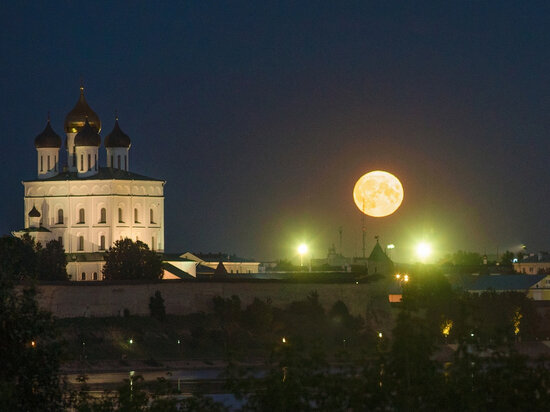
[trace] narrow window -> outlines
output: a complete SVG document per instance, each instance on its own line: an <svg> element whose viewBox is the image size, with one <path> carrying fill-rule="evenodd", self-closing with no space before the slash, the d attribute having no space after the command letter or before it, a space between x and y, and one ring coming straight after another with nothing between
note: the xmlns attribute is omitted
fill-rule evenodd
<svg viewBox="0 0 550 412"><path fill-rule="evenodd" d="M86 273L84 272L82 272L81 276L81 280L84 281L86 280Z"/></svg>
<svg viewBox="0 0 550 412"><path fill-rule="evenodd" d="M79 208L79 222L77 223L84 224L85 222L85 211L82 207L80 210Z"/></svg>
<svg viewBox="0 0 550 412"><path fill-rule="evenodd" d="M43 156L40 156L40 170L42 173L43 169Z"/></svg>
<svg viewBox="0 0 550 412"><path fill-rule="evenodd" d="M94 272L93 275L93 280L96 281L98 280L98 276L97 272Z"/></svg>
<svg viewBox="0 0 550 412"><path fill-rule="evenodd" d="M110 161L110 166L111 168L114 167L113 157L111 154Z"/></svg>
<svg viewBox="0 0 550 412"><path fill-rule="evenodd" d="M78 239L78 251L83 251L84 249L84 236L79 236Z"/></svg>
<svg viewBox="0 0 550 412"><path fill-rule="evenodd" d="M50 160L50 156L48 154L47 159L47 170L49 171L51 168Z"/></svg>
<svg viewBox="0 0 550 412"><path fill-rule="evenodd" d="M83 169L84 159L83 154L81 154L80 170L83 171Z"/></svg>
<svg viewBox="0 0 550 412"><path fill-rule="evenodd" d="M118 165L118 169L121 169L121 157L119 154L117 157Z"/></svg>
<svg viewBox="0 0 550 412"><path fill-rule="evenodd" d="M154 212L152 208L150 210L150 223L152 224L156 223L154 221Z"/></svg>
<svg viewBox="0 0 550 412"><path fill-rule="evenodd" d="M56 223L60 224L63 224L64 222L64 214L63 209L59 209L58 212L58 222Z"/></svg>
<svg viewBox="0 0 550 412"><path fill-rule="evenodd" d="M151 249L153 251L157 250L156 249L155 241L155 237L152 237L151 246L152 244Z"/></svg>
<svg viewBox="0 0 550 412"><path fill-rule="evenodd" d="M54 159L54 169L57 173L57 157L55 154Z"/></svg>
<svg viewBox="0 0 550 412"><path fill-rule="evenodd" d="M95 161L94 166L94 170L97 171L97 155L98 154L94 155L94 163Z"/></svg>
<svg viewBox="0 0 550 412"><path fill-rule="evenodd" d="M63 247L63 237L59 236L61 237L58 237L58 241L61 247Z"/></svg>
<svg viewBox="0 0 550 412"><path fill-rule="evenodd" d="M136 207L134 210L134 221L135 223L139 223L139 219L138 210Z"/></svg>
<svg viewBox="0 0 550 412"><path fill-rule="evenodd" d="M100 245L99 249L101 250L105 250L105 237L103 234L100 238Z"/></svg>
<svg viewBox="0 0 550 412"><path fill-rule="evenodd" d="M88 154L87 156L88 164L88 168L87 168L89 172L91 169L91 154Z"/></svg>
<svg viewBox="0 0 550 412"><path fill-rule="evenodd" d="M100 213L100 219L99 223L106 223L106 210L105 208L101 208Z"/></svg>
<svg viewBox="0 0 550 412"><path fill-rule="evenodd" d="M127 155L125 155L124 158L124 168L127 172L128 169L127 164Z"/></svg>
<svg viewBox="0 0 550 412"><path fill-rule="evenodd" d="M122 208L118 208L118 222L120 223L124 223L123 219L123 215Z"/></svg>

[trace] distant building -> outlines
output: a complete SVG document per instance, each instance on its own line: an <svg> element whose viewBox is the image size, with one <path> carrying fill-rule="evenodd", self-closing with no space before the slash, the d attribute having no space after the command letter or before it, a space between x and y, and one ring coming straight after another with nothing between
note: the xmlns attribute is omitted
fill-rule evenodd
<svg viewBox="0 0 550 412"><path fill-rule="evenodd" d="M497 293L508 292L518 292L525 293L527 297L537 300L550 300L550 276L544 275L525 276L518 274L506 275L486 275L473 277L471 281L466 286L466 290L471 293L480 294L484 292L493 291Z"/></svg>
<svg viewBox="0 0 550 412"><path fill-rule="evenodd" d="M72 280L101 280L101 270L104 264L103 253L119 239L128 238L146 243L150 249L162 252L164 248L164 198L163 189L165 181L140 175L130 171L129 151L131 146L130 138L121 130L117 117L113 130L104 138L105 156L105 166L100 166L101 126L100 118L90 107L84 97L84 90L81 86L79 99L73 109L67 114L64 125L67 158L66 163L61 162L62 138L53 130L49 118L45 128L34 140L37 153L37 179L24 181L24 228L12 233L19 237L27 233L43 244L51 240L59 240L68 255L67 271Z"/></svg>
<svg viewBox="0 0 550 412"><path fill-rule="evenodd" d="M211 253L205 254L187 252L179 256L200 264L198 271L203 274L208 274L223 273L223 269L218 266L222 264L228 275L235 274L250 274L259 273L263 268L259 262L249 260L232 255L220 253L215 254ZM206 270L201 270L200 266L203 266L211 269L214 271Z"/></svg>
<svg viewBox="0 0 550 412"><path fill-rule="evenodd" d="M535 254L533 253L527 256L520 260L513 262L514 270L519 273L530 275L543 274L550 274L550 254L544 252L540 252Z"/></svg>

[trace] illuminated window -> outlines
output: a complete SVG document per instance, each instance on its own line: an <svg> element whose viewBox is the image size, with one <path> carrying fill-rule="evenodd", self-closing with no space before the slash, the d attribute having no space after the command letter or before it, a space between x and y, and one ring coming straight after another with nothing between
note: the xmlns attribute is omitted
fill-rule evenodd
<svg viewBox="0 0 550 412"><path fill-rule="evenodd" d="M99 223L106 223L106 210L105 208L101 208L100 213L100 219Z"/></svg>
<svg viewBox="0 0 550 412"><path fill-rule="evenodd" d="M85 222L85 211L82 207L80 210L79 208L79 224L84 224Z"/></svg>
<svg viewBox="0 0 550 412"><path fill-rule="evenodd" d="M84 236L79 236L78 239L78 251L83 251L84 249Z"/></svg>
<svg viewBox="0 0 550 412"><path fill-rule="evenodd" d="M64 222L64 214L63 209L58 209L58 219L57 224L63 224Z"/></svg>

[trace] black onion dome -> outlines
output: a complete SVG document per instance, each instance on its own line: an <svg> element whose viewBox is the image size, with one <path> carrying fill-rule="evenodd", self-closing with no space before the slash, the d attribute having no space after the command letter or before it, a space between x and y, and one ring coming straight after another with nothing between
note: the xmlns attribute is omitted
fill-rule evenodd
<svg viewBox="0 0 550 412"><path fill-rule="evenodd" d="M93 146L100 147L101 141L98 131L95 127L91 126L87 118L83 127L76 135L74 142L75 146Z"/></svg>
<svg viewBox="0 0 550 412"><path fill-rule="evenodd" d="M80 97L73 109L66 116L64 125L66 133L75 133L80 131L84 126L87 118L92 127L96 128L99 133L101 130L101 122L98 115L90 108L84 97L84 89L82 85L80 88Z"/></svg>
<svg viewBox="0 0 550 412"><path fill-rule="evenodd" d="M39 211L38 211L34 205L33 206L33 207L28 214L29 217L40 217L41 215Z"/></svg>
<svg viewBox="0 0 550 412"><path fill-rule="evenodd" d="M117 118L113 129L110 134L106 136L104 143L104 147L120 147L129 148L131 144L131 141L128 135L123 132L120 128Z"/></svg>
<svg viewBox="0 0 550 412"><path fill-rule="evenodd" d="M49 118L47 124L45 128L35 139L34 143L36 148L60 148L62 143L60 136L55 133L51 126Z"/></svg>

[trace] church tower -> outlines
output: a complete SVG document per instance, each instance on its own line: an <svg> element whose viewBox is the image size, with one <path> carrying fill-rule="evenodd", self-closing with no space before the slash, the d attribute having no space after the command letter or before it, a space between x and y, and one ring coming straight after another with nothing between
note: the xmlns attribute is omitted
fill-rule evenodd
<svg viewBox="0 0 550 412"><path fill-rule="evenodd" d="M84 88L81 84L80 89L80 97L73 109L68 113L65 119L65 131L67 136L66 140L67 156L67 162L69 171L74 172L78 172L79 168L77 164L78 158L77 159L75 140L77 133L84 128L86 121L99 134L101 130L101 122L99 117L90 107L86 101L84 95Z"/></svg>
<svg viewBox="0 0 550 412"><path fill-rule="evenodd" d="M115 124L113 129L109 135L105 139L104 143L107 154L107 167L115 168L121 170L128 171L129 167L129 150L131 143L129 136L124 133L120 128L117 115L115 120Z"/></svg>
<svg viewBox="0 0 550 412"><path fill-rule="evenodd" d="M37 163L38 179L44 179L56 176L59 172L59 152L62 142L60 136L55 133L51 126L49 117L45 128L35 139L35 147L37 151Z"/></svg>
<svg viewBox="0 0 550 412"><path fill-rule="evenodd" d="M98 151L101 141L98 130L91 126L87 118L84 125L74 138L74 148L76 160L76 164L77 172L79 177L86 177L94 175L98 173Z"/></svg>

